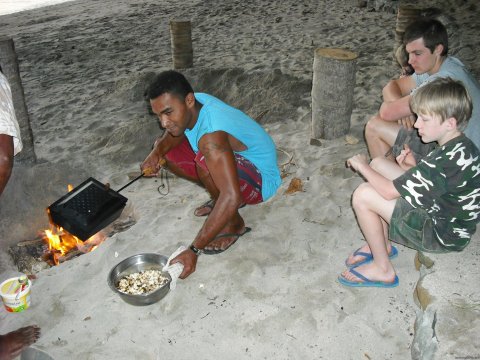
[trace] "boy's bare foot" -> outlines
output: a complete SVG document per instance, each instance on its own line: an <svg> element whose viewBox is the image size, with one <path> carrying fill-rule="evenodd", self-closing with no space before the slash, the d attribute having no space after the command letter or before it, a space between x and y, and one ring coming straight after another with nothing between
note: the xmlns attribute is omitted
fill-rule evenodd
<svg viewBox="0 0 480 360"><path fill-rule="evenodd" d="M392 267L384 271L377 266L373 263L371 263L352 268L358 273L372 282L382 282L387 284L395 281L396 276L395 271ZM342 272L341 276L345 279L349 281L356 282L365 282L365 279L360 278L350 271L352 269L347 269Z"/></svg>
<svg viewBox="0 0 480 360"><path fill-rule="evenodd" d="M37 341L40 336L40 328L35 325L27 326L11 332L4 335L0 335L0 360L11 360L20 355L23 350Z"/></svg>
<svg viewBox="0 0 480 360"><path fill-rule="evenodd" d="M373 259L369 245L365 243L365 245L361 247L349 256L345 262L346 266L351 267L365 263L371 262ZM390 260L398 255L398 250L390 244L387 248Z"/></svg>

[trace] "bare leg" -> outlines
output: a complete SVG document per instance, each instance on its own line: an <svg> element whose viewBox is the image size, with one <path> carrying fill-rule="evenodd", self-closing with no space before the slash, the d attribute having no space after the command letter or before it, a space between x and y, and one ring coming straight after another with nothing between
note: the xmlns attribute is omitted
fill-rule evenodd
<svg viewBox="0 0 480 360"><path fill-rule="evenodd" d="M196 167L200 182L206 189L210 195L213 200L215 201L217 200L219 195L219 191L212 178L209 172L197 165Z"/></svg>
<svg viewBox="0 0 480 360"><path fill-rule="evenodd" d="M203 185L201 181L200 181L198 177L193 177L185 172L182 168L178 166L178 164L174 162L167 159L166 168L171 172L177 176L181 177L185 179L193 182L199 185Z"/></svg>
<svg viewBox="0 0 480 360"><path fill-rule="evenodd" d="M388 254L391 248L391 244L386 235L386 222L390 221L396 201L397 200L386 200L374 190L370 184L364 183L359 186L355 191L353 195L352 203L359 225L368 244L361 248L366 252L371 252L374 259L372 263L359 266L354 269L369 279L373 281L393 282L395 278L395 271L389 259ZM347 270L342 273L342 276L351 281L362 281ZM347 263L353 263L359 260L354 257L350 256Z"/></svg>
<svg viewBox="0 0 480 360"><path fill-rule="evenodd" d="M377 157L370 162L370 166L376 171L385 177L390 180L394 180L406 171L400 167L397 163L389 160L384 157Z"/></svg>
<svg viewBox="0 0 480 360"><path fill-rule="evenodd" d="M22 328L4 335L0 335L0 359L5 360L9 360L13 359L19 355L26 348L37 341L40 335L40 328L35 325Z"/></svg>
<svg viewBox="0 0 480 360"><path fill-rule="evenodd" d="M201 180L198 176L193 176L187 172L175 162L167 159L166 168L172 173L177 176L185 179L203 187L205 187ZM195 210L195 216L205 216L209 214L213 208L216 199L211 199L210 201L204 204Z"/></svg>
<svg viewBox="0 0 480 360"><path fill-rule="evenodd" d="M397 164L389 160L384 157L377 157L370 162L370 166L376 171L387 178L392 180L403 174L405 171ZM347 260L347 265L352 265L364 259L360 254L359 256L350 256ZM388 223L382 219L382 223L384 236L385 239L388 239ZM368 245L362 247L360 251L366 253L371 253L370 249ZM388 254L391 252L391 245L388 240L387 245Z"/></svg>
<svg viewBox="0 0 480 360"><path fill-rule="evenodd" d="M396 162L393 162L383 157L379 157L373 159L370 164L372 168L390 180L393 180L402 175L406 171L400 167ZM384 235L385 239L388 239L388 223L382 219L382 222L384 230ZM387 246L388 251L390 252L391 246ZM388 245L390 245L390 241L388 241Z"/></svg>
<svg viewBox="0 0 480 360"><path fill-rule="evenodd" d="M217 199L219 195L219 192L208 171L204 170L197 164L196 167L197 173L199 177L199 182L201 186L205 187L207 191L210 195L211 199L197 208L194 212L195 216L200 216L198 217L209 215L212 211L215 205Z"/></svg>
<svg viewBox="0 0 480 360"><path fill-rule="evenodd" d="M386 121L382 119L377 115L368 121L365 127L365 136L370 156L372 159L376 157L384 157L385 155L390 149L395 142L396 138L401 127L397 122ZM393 157L388 157L393 161Z"/></svg>

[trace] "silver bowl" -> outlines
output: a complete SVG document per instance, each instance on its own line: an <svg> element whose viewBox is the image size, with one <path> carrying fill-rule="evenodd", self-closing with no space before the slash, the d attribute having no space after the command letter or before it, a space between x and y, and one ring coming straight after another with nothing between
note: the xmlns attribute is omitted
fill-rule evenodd
<svg viewBox="0 0 480 360"><path fill-rule="evenodd" d="M167 271L162 274L167 277L169 281L151 293L138 295L127 294L118 290L117 285L121 278L130 274L147 270L162 270L163 266L167 263L168 258L162 255L153 253L144 253L131 256L125 259L112 268L108 276L108 284L112 290L116 293L126 302L132 305L141 306L149 305L157 302L166 296L170 289L171 278Z"/></svg>

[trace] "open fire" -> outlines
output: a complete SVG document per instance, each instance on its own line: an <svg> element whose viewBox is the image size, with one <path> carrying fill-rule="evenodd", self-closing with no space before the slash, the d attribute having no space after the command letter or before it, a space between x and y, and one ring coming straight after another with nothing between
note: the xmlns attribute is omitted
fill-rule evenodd
<svg viewBox="0 0 480 360"><path fill-rule="evenodd" d="M43 239L48 246L48 251L43 255L44 260L54 265L61 263L79 255L95 250L101 242L105 240L106 236L100 232L94 235L85 241L80 240L75 236L67 232L61 227L56 226L55 224L51 224L51 228L43 231L42 236Z"/></svg>
<svg viewBox="0 0 480 360"><path fill-rule="evenodd" d="M90 237L85 236L75 233L78 237L66 230L59 224L52 220L50 211L51 207L46 208L50 224L49 229L38 231L38 235L35 239L22 241L10 247L8 251L17 267L19 271L28 274L35 274L42 270L59 264L83 254L93 251L104 241L115 234L127 230L137 222L131 208L119 218L119 214L123 209L124 203L122 202L120 207L114 209L115 213L108 213L106 218L102 212L93 214L95 216L86 216L86 211L96 208L92 205L84 208L74 208L82 219L90 221L91 229L87 229ZM105 185L95 185L97 191L105 189ZM79 221L74 212L69 221ZM75 189L69 185L68 190L68 194L74 193ZM107 200L113 197L112 194ZM105 203L100 202L100 206Z"/></svg>
<svg viewBox="0 0 480 360"><path fill-rule="evenodd" d="M95 250L101 242L105 240L106 236L99 232L84 241L66 231L61 227L55 224L54 223L51 218L49 209L47 207L47 211L50 222L50 229L46 229L41 233L41 237L48 246L48 251L42 256L44 261L46 261L52 265L56 265L79 255ZM73 187L72 185L68 185L68 192L72 191Z"/></svg>

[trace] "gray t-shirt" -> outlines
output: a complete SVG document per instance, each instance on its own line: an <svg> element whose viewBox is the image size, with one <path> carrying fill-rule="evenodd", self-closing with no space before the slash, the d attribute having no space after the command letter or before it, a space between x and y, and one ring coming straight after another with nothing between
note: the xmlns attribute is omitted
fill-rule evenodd
<svg viewBox="0 0 480 360"><path fill-rule="evenodd" d="M480 149L480 84L466 68L460 60L452 56L448 56L443 63L437 73L430 75L427 73L421 75L413 74L413 78L416 82L417 88L412 93L421 86L437 78L444 78L448 77L462 82L466 88L472 99L473 107L472 115L464 131L465 135L472 140L478 149Z"/></svg>

